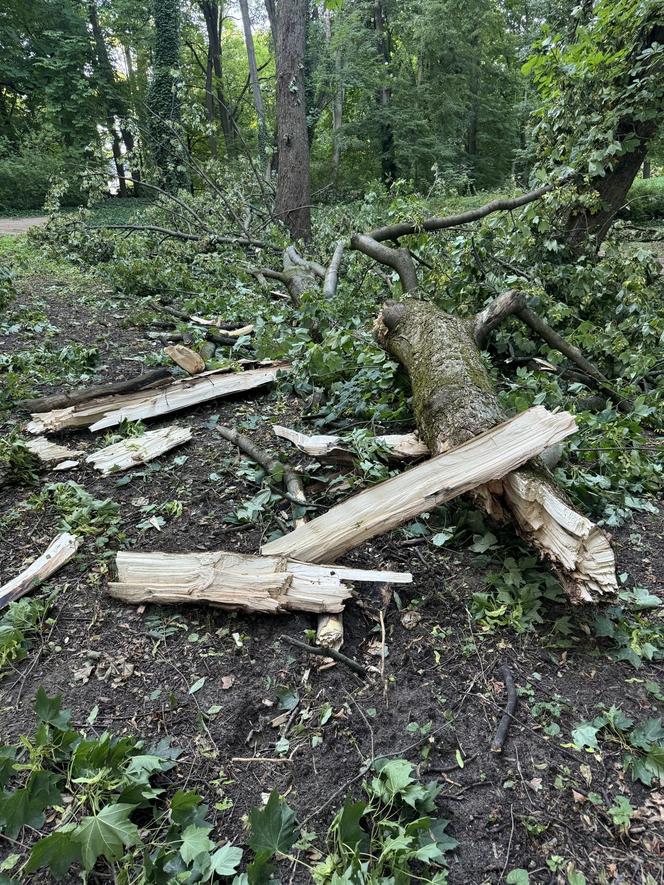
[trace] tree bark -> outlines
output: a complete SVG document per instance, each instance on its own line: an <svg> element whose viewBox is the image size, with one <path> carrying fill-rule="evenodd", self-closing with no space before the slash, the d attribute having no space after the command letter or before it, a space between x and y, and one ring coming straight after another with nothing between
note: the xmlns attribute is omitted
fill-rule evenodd
<svg viewBox="0 0 664 885"><path fill-rule="evenodd" d="M378 342L408 370L413 393L413 406L420 436L434 455L461 444L506 419L476 342L476 323L443 313L431 304L410 297L400 302L388 302L383 308L375 326ZM605 532L575 511L542 463L535 462L473 492L491 517L501 521L512 521L521 536L536 547L550 562L571 601L575 603L594 601L617 590L614 555Z"/></svg>
<svg viewBox="0 0 664 885"><path fill-rule="evenodd" d="M311 238L309 163L309 152L304 74L308 4L305 0L279 0L276 51L277 69L277 109L279 164L276 201L276 214L287 226L294 240Z"/></svg>

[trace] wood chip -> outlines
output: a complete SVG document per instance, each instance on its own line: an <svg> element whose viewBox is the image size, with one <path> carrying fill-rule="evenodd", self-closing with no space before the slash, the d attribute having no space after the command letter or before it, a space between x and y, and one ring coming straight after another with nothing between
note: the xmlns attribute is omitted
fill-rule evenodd
<svg viewBox="0 0 664 885"><path fill-rule="evenodd" d="M191 428L174 425L153 431L149 431L142 435L128 438L97 451L87 457L85 460L104 475L125 470L147 462L180 445L190 440L192 435Z"/></svg>
<svg viewBox="0 0 664 885"><path fill-rule="evenodd" d="M17 576L0 588L0 608L18 599L48 578L64 565L76 554L80 541L76 536L66 532L58 535L44 552Z"/></svg>
<svg viewBox="0 0 664 885"><path fill-rule="evenodd" d="M205 370L205 363L199 354L182 344L175 344L164 348L164 353L168 355L175 363L191 375L195 375L199 374Z"/></svg>

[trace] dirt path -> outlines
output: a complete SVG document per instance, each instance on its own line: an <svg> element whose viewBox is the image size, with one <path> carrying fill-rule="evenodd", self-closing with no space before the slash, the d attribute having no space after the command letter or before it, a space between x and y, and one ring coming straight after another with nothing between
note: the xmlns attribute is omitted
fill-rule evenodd
<svg viewBox="0 0 664 885"><path fill-rule="evenodd" d="M15 236L24 233L32 227L43 224L48 220L46 215L37 216L9 218L0 218L0 235Z"/></svg>

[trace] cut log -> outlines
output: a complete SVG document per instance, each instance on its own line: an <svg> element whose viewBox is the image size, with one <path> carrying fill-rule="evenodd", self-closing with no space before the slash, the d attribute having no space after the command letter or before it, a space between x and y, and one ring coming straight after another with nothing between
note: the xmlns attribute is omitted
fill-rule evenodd
<svg viewBox="0 0 664 885"><path fill-rule="evenodd" d="M130 603L207 603L227 609L276 614L293 610L334 613L342 612L345 600L350 596L349 581L374 581L376 572L330 566L320 566L288 559L284 556L255 556L221 552L182 554L119 552L116 557L118 581L109 584L108 591L114 597ZM412 574L378 572L381 581L412 582Z"/></svg>
<svg viewBox="0 0 664 885"><path fill-rule="evenodd" d="M176 344L164 348L164 353L170 357L176 364L191 375L195 375L199 374L205 370L205 363L199 354L182 344Z"/></svg>
<svg viewBox="0 0 664 885"><path fill-rule="evenodd" d="M176 411L214 399L248 391L274 382L279 371L288 371L288 363L276 364L272 366L238 373L230 373L226 370L215 370L201 374L195 377L175 380L167 386L156 390L103 398L79 405L32 415L32 420L26 428L29 432L37 434L69 427L87 426L94 431L118 425L124 420L132 421L150 418Z"/></svg>
<svg viewBox="0 0 664 885"><path fill-rule="evenodd" d="M142 435L126 439L94 452L86 458L87 462L104 475L125 470L147 462L156 458L173 448L183 444L191 439L192 433L189 427L170 426L159 430L149 431Z"/></svg>
<svg viewBox="0 0 664 885"><path fill-rule="evenodd" d="M399 302L391 302L385 305L375 327L378 340L409 372L413 394L413 404L420 435L434 455L460 445L504 420L504 415L476 341L476 321L464 320L444 313L431 304L411 297ZM589 602L616 593L615 558L607 536L602 530L576 512L542 463L521 469L509 482L491 482L490 487L478 488L474 493L491 516L501 521L512 520L519 534L548 559L572 602Z"/></svg>
<svg viewBox="0 0 664 885"><path fill-rule="evenodd" d="M312 457L321 458L329 458L335 460L348 460L350 454L347 448L348 442L338 435L308 435L280 425L273 425L273 431L278 437L286 439L295 445L299 450ZM385 447L390 458L397 461L404 461L415 460L429 455L429 449L419 438L415 432L407 434L395 434L379 435L375 437L376 441Z"/></svg>
<svg viewBox="0 0 664 885"><path fill-rule="evenodd" d="M67 459L72 459L83 453L79 450L76 450L65 447L52 442L45 437L40 436L33 439L26 440L25 446L43 462L47 463L52 461L61 462Z"/></svg>
<svg viewBox="0 0 664 885"><path fill-rule="evenodd" d="M71 406L99 398L111 396L167 385L171 377L168 369L161 367L143 373L133 378L121 381L87 387L64 393L33 399L23 400L18 404L22 409L29 412L46 412Z"/></svg>
<svg viewBox="0 0 664 885"><path fill-rule="evenodd" d="M344 636L343 619L342 615L327 614L319 616L316 637L316 644L324 648L337 650L338 652L343 644Z"/></svg>
<svg viewBox="0 0 664 885"><path fill-rule="evenodd" d="M269 555L282 554L312 561L332 561L350 549L377 535L385 533L433 507L484 484L501 478L525 463L548 446L565 438L577 429L572 416L565 412L551 413L542 407L535 407L470 440L452 451L445 452L391 479L372 487L336 506L326 513L287 535L265 545L261 552Z"/></svg>
<svg viewBox="0 0 664 885"><path fill-rule="evenodd" d="M49 546L34 562L18 575L0 588L0 609L21 597L48 578L68 562L75 554L81 541L75 536L68 533L61 533L53 540Z"/></svg>

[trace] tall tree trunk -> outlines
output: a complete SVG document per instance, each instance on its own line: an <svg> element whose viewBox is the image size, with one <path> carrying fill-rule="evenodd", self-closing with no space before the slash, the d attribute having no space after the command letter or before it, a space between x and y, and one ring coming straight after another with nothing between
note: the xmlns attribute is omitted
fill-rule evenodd
<svg viewBox="0 0 664 885"><path fill-rule="evenodd" d="M181 149L173 135L172 128L180 125L180 105L173 71L178 69L180 64L179 51L180 42L179 31L179 0L153 0L155 31L153 61L153 74L148 95L148 106L151 112L149 125L152 157L156 167L160 186L171 192L188 185L188 178Z"/></svg>
<svg viewBox="0 0 664 885"><path fill-rule="evenodd" d="M308 8L308 0L280 0L278 10L276 56L277 64L277 110L279 165L276 202L276 214L287 226L294 239L311 239L309 161L309 147L307 131L307 113L305 95L304 70Z"/></svg>
<svg viewBox="0 0 664 885"><path fill-rule="evenodd" d="M642 169L642 178L648 180L651 176L651 164L649 159L647 155L643 162Z"/></svg>
<svg viewBox="0 0 664 885"><path fill-rule="evenodd" d="M386 82L381 87L378 94L380 125L381 151L381 172L383 180L389 183L397 178L397 171L394 150L394 137L390 118L391 91ZM387 67L390 61L390 36L386 24L386 18L382 0L374 0L374 27L377 38L377 49L385 68L384 76L387 77Z"/></svg>
<svg viewBox="0 0 664 885"><path fill-rule="evenodd" d="M214 92L216 96L219 119L224 137L227 152L230 156L234 156L236 151L235 138L235 122L224 91L223 77L221 37L222 18L220 5L214 0L201 0L201 7L205 20L208 39L208 54L211 61L214 78Z"/></svg>
<svg viewBox="0 0 664 885"><path fill-rule="evenodd" d="M261 163L265 162L267 143L267 134L265 113L258 75L253 37L249 13L248 0L240 0L244 34L249 68L249 73L254 103L258 124L258 150Z"/></svg>
<svg viewBox="0 0 664 885"><path fill-rule="evenodd" d="M214 103L213 84L213 63L210 52L208 52L205 81L205 97L206 113L210 129L208 139L211 156L215 159L218 155L218 144L216 132L216 119Z"/></svg>

